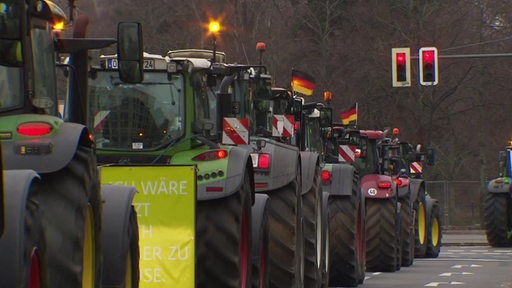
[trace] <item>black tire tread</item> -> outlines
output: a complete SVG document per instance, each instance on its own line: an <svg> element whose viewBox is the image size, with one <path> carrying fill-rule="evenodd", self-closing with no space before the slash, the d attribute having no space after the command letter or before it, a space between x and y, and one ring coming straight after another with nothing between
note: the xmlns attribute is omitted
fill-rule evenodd
<svg viewBox="0 0 512 288"><path fill-rule="evenodd" d="M411 202L409 198L400 198L401 208L400 212L401 218L401 248L401 266L408 267L412 265L414 260L415 231L414 226L412 226L413 217L413 211L411 206ZM413 228L411 232L411 227Z"/></svg>
<svg viewBox="0 0 512 288"><path fill-rule="evenodd" d="M320 188L320 168L317 164L315 171L312 188L303 196L303 208L304 230L304 245L305 251L304 259L305 257L304 270L304 286L314 288L321 284L321 272L319 268L317 257L317 253L320 243L318 243L317 235L317 229L321 229L321 223L318 223L318 215L323 212L317 210L321 207L322 199L322 192Z"/></svg>
<svg viewBox="0 0 512 288"><path fill-rule="evenodd" d="M366 199L366 263L367 271L396 272L397 259L396 254L397 249L396 228L396 199Z"/></svg>
<svg viewBox="0 0 512 288"><path fill-rule="evenodd" d="M197 231L196 236L197 262L197 287L221 287L230 288L249 287L251 277L246 277L248 282L242 287L241 278L241 269L248 269L247 273L250 276L250 265L247 267L242 267L241 242L243 212L245 213L249 232L251 228L250 224L251 218L251 194L250 182L248 172L246 172L244 179L244 183L238 192L225 198L203 201L199 201L197 205ZM252 239L247 235L249 243L248 250L250 250ZM250 262L250 257L246 254L248 265Z"/></svg>
<svg viewBox="0 0 512 288"><path fill-rule="evenodd" d="M512 223L509 223L509 216L512 211L509 210L510 204L508 202L510 197L508 193L486 193L484 200L484 221L487 240L490 246L495 247L508 247L512 246L512 239L507 239L507 232L512 228Z"/></svg>
<svg viewBox="0 0 512 288"><path fill-rule="evenodd" d="M270 261L269 265L270 273L270 287L278 288L293 287L298 287L302 285L301 272L298 264L302 256L302 243L298 243L303 240L301 224L301 212L302 202L299 189L299 184L298 179L280 189L275 191L270 192L270 215L269 219L270 229Z"/></svg>
<svg viewBox="0 0 512 288"><path fill-rule="evenodd" d="M43 225L47 239L48 271L49 287L81 287L82 277L84 235L84 224L89 205L93 209L95 246L94 267L95 287L99 287L101 283L101 204L99 175L96 163L96 157L92 147L78 146L76 153L67 166L56 172L41 174L42 197L39 197L40 206L43 211Z"/></svg>

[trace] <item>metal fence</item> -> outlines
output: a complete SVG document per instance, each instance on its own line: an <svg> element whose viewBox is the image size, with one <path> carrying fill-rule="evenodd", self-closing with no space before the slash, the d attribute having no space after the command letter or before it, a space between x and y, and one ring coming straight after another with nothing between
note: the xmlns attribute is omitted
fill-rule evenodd
<svg viewBox="0 0 512 288"><path fill-rule="evenodd" d="M480 182L476 181L426 181L427 192L434 198L439 199L439 206L443 216L442 224L444 228L457 228L482 229L483 225L481 218L481 193Z"/></svg>

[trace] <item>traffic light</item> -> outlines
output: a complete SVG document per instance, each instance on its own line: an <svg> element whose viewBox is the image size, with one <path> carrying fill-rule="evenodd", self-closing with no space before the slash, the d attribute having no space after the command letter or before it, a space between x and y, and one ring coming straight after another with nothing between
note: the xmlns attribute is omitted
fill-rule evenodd
<svg viewBox="0 0 512 288"><path fill-rule="evenodd" d="M393 87L411 87L410 70L410 48L392 48L392 81Z"/></svg>
<svg viewBox="0 0 512 288"><path fill-rule="evenodd" d="M438 81L438 52L436 47L423 47L419 49L419 76L420 84L426 86L437 85Z"/></svg>

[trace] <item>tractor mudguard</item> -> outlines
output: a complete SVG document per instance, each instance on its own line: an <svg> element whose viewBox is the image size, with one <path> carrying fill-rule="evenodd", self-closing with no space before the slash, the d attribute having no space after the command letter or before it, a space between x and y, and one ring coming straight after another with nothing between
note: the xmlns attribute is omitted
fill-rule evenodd
<svg viewBox="0 0 512 288"><path fill-rule="evenodd" d="M247 165L248 162L252 164L249 150L244 149L237 147L232 147L229 153L228 168L226 177L224 185L224 192L218 193L212 193L206 192L206 185L198 185L198 195L197 193L198 200L202 200L213 199L211 194L215 194L216 198L221 198L226 197L235 193L240 190L244 182L244 176L248 166L252 169L252 165ZM250 171L249 175L253 175L252 171ZM252 179L250 183L254 183Z"/></svg>
<svg viewBox="0 0 512 288"><path fill-rule="evenodd" d="M413 203L419 199L424 197L424 195L420 195L420 191L425 191L425 183L423 179L410 179L410 183L411 203Z"/></svg>
<svg viewBox="0 0 512 288"><path fill-rule="evenodd" d="M390 176L379 174L369 174L361 177L361 188L362 192L366 198L371 199L378 198L383 199L390 198L394 198L397 192L397 188L395 183Z"/></svg>
<svg viewBox="0 0 512 288"><path fill-rule="evenodd" d="M347 164L332 164L331 177L331 185L328 186L324 185L323 188L324 192L328 192L331 195L336 195L340 196L344 195L348 196L352 195L353 191L352 192L353 185L354 173L356 173L356 170L354 166Z"/></svg>
<svg viewBox="0 0 512 288"><path fill-rule="evenodd" d="M87 129L83 125L65 122L60 125L58 133L49 138L38 138L35 140L28 140L16 141L8 140L2 141L2 148L4 159L4 169L32 169L39 173L48 173L60 170L68 164L75 154L80 141L89 141ZM25 151L24 154L20 154L21 149ZM27 151L36 151L32 153ZM92 145L92 142L87 143Z"/></svg>
<svg viewBox="0 0 512 288"><path fill-rule="evenodd" d="M135 188L129 186L101 185L101 189L103 201L103 212L102 229L104 233L102 237L103 249L102 253L104 262L103 268L102 279L103 287L124 287L126 279L127 256L132 257L137 255L130 255L130 239L128 239L126 231L130 230L130 215L132 212L132 202L136 192ZM139 272L132 269L134 274Z"/></svg>
<svg viewBox="0 0 512 288"><path fill-rule="evenodd" d="M398 196L399 198L410 197L411 195L410 191L410 187L408 185L406 186L401 186L397 187L398 192Z"/></svg>
<svg viewBox="0 0 512 288"><path fill-rule="evenodd" d="M317 166L319 155L315 152L308 152L300 151L301 159L301 178L302 184L301 195L306 194L312 187L315 175L317 172L316 168Z"/></svg>
<svg viewBox="0 0 512 288"><path fill-rule="evenodd" d="M285 186L294 181L298 177L297 172L300 167L300 152L297 147L276 141L273 139L258 137L251 137L251 145L241 145L238 147L244 147L253 153L257 141L263 140L266 144L260 149L261 153L267 153L271 155L271 166L269 172L260 173L259 171L255 171L255 183L265 183L266 188L258 188L257 192L266 191L273 191Z"/></svg>
<svg viewBox="0 0 512 288"><path fill-rule="evenodd" d="M5 220L4 233L0 240L0 267L0 271L9 272L4 274L0 278L0 287L19 287L19 281L23 281L23 277L27 277L27 275L21 275L23 273L23 267L25 236L25 216L29 192L34 181L38 181L39 177L35 171L31 170L4 170Z"/></svg>
<svg viewBox="0 0 512 288"><path fill-rule="evenodd" d="M427 217L428 215L429 217L430 210L431 212L432 207L434 204L440 202L437 199L430 197L431 196L427 194L425 198L426 206ZM428 220L428 216L427 218Z"/></svg>
<svg viewBox="0 0 512 288"><path fill-rule="evenodd" d="M496 178L498 179L494 179L490 180L487 186L487 191L490 193L512 193L511 189L510 178Z"/></svg>

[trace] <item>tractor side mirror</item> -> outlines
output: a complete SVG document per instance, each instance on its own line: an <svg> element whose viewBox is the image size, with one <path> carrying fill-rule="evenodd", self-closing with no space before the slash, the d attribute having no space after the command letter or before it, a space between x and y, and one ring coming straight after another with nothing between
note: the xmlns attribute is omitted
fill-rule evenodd
<svg viewBox="0 0 512 288"><path fill-rule="evenodd" d="M118 31L117 38L118 40L117 51L119 70L119 74L121 81L128 83L139 83L143 81L143 52L142 29L141 23L135 22L122 22L118 24Z"/></svg>
<svg viewBox="0 0 512 288"><path fill-rule="evenodd" d="M322 107L320 110L320 127L323 128L332 127L333 123L332 118L332 108L330 107Z"/></svg>

